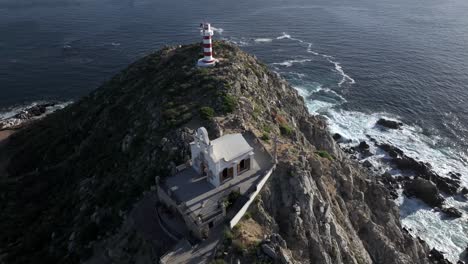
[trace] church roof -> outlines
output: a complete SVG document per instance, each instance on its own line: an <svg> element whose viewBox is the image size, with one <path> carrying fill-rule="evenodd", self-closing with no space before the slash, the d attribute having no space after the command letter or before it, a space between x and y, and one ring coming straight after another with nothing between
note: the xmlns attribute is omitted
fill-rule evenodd
<svg viewBox="0 0 468 264"><path fill-rule="evenodd" d="M223 159L229 161L249 152L253 151L253 148L250 146L242 135L238 133L236 134L228 134L211 141L211 145L213 145L213 156L216 161Z"/></svg>

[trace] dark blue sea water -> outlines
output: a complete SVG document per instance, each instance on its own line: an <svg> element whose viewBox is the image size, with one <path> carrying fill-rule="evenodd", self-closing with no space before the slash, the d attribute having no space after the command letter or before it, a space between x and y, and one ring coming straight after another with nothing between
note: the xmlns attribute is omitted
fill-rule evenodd
<svg viewBox="0 0 468 264"><path fill-rule="evenodd" d="M310 111L328 117L331 131L340 133L354 142L365 139L367 135L396 145L415 158L430 162L440 174L455 170L463 174L463 184L468 187L468 1L464 0L308 0L251 0L229 1L202 0L198 1L179 0L169 1L141 0L0 0L0 109L6 111L13 106L24 105L35 101L52 100L69 101L86 94L134 60L167 44L193 43L200 40L197 25L205 19L218 29L215 37L235 42L267 63L292 83L307 100ZM447 251L453 260L467 244L468 223L466 219L444 220L436 213L418 204L403 202L401 207L403 222L431 244ZM406 123L402 131L385 132L374 128L375 121L383 116L400 120ZM466 210L466 206L453 201L453 205Z"/></svg>

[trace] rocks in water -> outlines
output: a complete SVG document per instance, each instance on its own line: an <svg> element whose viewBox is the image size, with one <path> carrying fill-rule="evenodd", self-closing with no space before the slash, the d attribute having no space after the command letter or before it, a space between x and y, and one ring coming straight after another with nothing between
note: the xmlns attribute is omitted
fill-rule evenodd
<svg viewBox="0 0 468 264"><path fill-rule="evenodd" d="M398 148L385 143L382 144L378 144L378 147L389 153L389 154L392 159L391 161L398 169L408 171L412 171L418 176L427 180L429 180L435 183L438 189L450 195L456 194L460 185L460 180L461 174L454 172L449 173L448 177L443 177L439 175L432 170L432 166L428 163L422 162L415 159L404 154L402 150Z"/></svg>
<svg viewBox="0 0 468 264"><path fill-rule="evenodd" d="M31 118L34 117L39 116L45 113L47 109L47 107L50 107L55 105L55 103L43 103L45 104L40 104L32 106L23 110L19 113L14 116L14 118L26 120Z"/></svg>
<svg viewBox="0 0 468 264"><path fill-rule="evenodd" d="M361 141L358 147L360 150L368 150L370 147L367 143L366 141Z"/></svg>
<svg viewBox="0 0 468 264"><path fill-rule="evenodd" d="M390 195L391 195L392 199L394 199L398 198L398 194L397 191L399 187L398 179L403 178L401 177L395 178L388 172L384 172L386 173L382 174L381 179L382 182L386 187L389 191Z"/></svg>
<svg viewBox="0 0 468 264"><path fill-rule="evenodd" d="M450 261L449 261L444 257L443 253L434 248L429 252L429 259L433 261L434 263L443 264L451 264Z"/></svg>
<svg viewBox="0 0 468 264"><path fill-rule="evenodd" d="M440 210L444 213L449 217L458 218L462 217L462 213L457 209L453 207L447 207L449 208L444 207Z"/></svg>
<svg viewBox="0 0 468 264"><path fill-rule="evenodd" d="M400 155L402 155L404 154L402 150L396 147L390 145L386 143L382 143L384 144L378 144L377 146L388 153L389 153L390 157L395 158L396 158Z"/></svg>
<svg viewBox="0 0 468 264"><path fill-rule="evenodd" d="M340 133L334 133L336 134L332 134L334 135L332 136L335 141L338 141L342 139L342 135L338 134Z"/></svg>
<svg viewBox="0 0 468 264"><path fill-rule="evenodd" d="M371 168L373 165L372 164L369 160L365 160L362 164L363 166L367 168Z"/></svg>
<svg viewBox="0 0 468 264"><path fill-rule="evenodd" d="M445 199L440 195L439 191L434 183L428 180L421 178L416 178L411 181L406 183L404 188L405 188L404 192L408 197L414 196L420 199L432 207L441 207Z"/></svg>
<svg viewBox="0 0 468 264"><path fill-rule="evenodd" d="M401 122L390 120L384 118L380 118L376 123L376 124L386 128L393 129L400 129L403 125L403 123Z"/></svg>
<svg viewBox="0 0 468 264"><path fill-rule="evenodd" d="M21 127L24 122L40 116L45 114L47 110L48 107L54 106L57 104L55 103L42 103L44 104L39 104L31 106L22 110L18 113L11 117L1 120L0 121L0 130L7 129L17 129Z"/></svg>

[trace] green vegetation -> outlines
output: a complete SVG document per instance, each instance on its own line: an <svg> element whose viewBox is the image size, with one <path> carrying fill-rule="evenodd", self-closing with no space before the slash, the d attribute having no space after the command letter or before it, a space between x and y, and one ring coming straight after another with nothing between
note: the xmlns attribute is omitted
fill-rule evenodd
<svg viewBox="0 0 468 264"><path fill-rule="evenodd" d="M224 201L223 203L227 210L228 209L229 209L234 205L237 200L241 195L239 191L235 190L233 191L232 191Z"/></svg>
<svg viewBox="0 0 468 264"><path fill-rule="evenodd" d="M249 212L247 212L244 214L244 218L247 219L247 220L252 218L251 213Z"/></svg>
<svg viewBox="0 0 468 264"><path fill-rule="evenodd" d="M262 133L264 134L259 138L262 139L264 141L269 141L270 140L270 136L266 133Z"/></svg>
<svg viewBox="0 0 468 264"><path fill-rule="evenodd" d="M335 158L325 150L318 150L320 151L316 151L316 154L321 157L324 158L331 160L332 160Z"/></svg>
<svg viewBox="0 0 468 264"><path fill-rule="evenodd" d="M231 244L234 237L233 233L227 228L225 228L223 232L223 237L225 241L225 243L229 245Z"/></svg>
<svg viewBox="0 0 468 264"><path fill-rule="evenodd" d="M230 113L234 111L235 110L238 103L238 98L237 98L234 96L229 94L225 94L227 95L224 95L223 100L224 105L223 107L225 112Z"/></svg>
<svg viewBox="0 0 468 264"><path fill-rule="evenodd" d="M209 120L213 118L215 113L214 109L210 107L201 107L199 110L201 117L206 120Z"/></svg>
<svg viewBox="0 0 468 264"><path fill-rule="evenodd" d="M288 125L283 123L281 124L280 125L280 131L283 136L291 136L293 133L293 129Z"/></svg>

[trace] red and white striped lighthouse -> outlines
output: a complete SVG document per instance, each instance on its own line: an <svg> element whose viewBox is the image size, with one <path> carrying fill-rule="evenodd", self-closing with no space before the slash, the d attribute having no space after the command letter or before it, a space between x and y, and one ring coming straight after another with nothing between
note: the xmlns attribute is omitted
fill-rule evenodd
<svg viewBox="0 0 468 264"><path fill-rule="evenodd" d="M212 31L210 23L201 23L200 25L201 29L201 33L203 37L203 47L204 57L198 60L197 66L204 67L214 66L218 60L214 58L213 59L212 43L213 29Z"/></svg>

